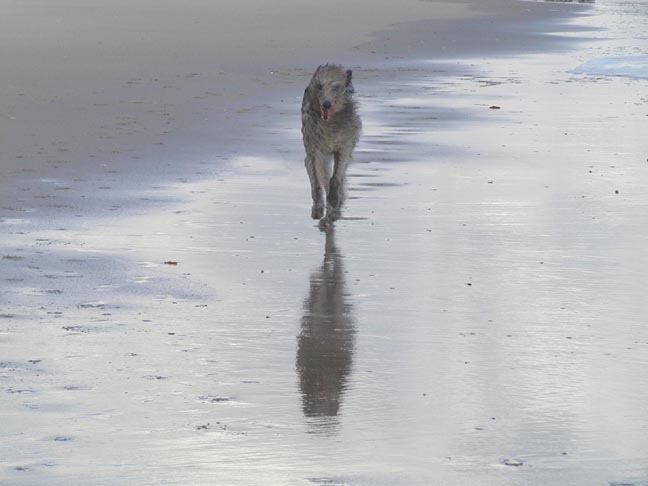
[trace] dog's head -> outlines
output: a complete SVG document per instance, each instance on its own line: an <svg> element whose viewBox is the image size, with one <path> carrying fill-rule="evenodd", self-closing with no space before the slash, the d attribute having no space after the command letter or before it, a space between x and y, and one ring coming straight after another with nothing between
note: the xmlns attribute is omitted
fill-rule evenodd
<svg viewBox="0 0 648 486"><path fill-rule="evenodd" d="M341 66L325 64L318 67L311 80L309 87L311 99L318 104L321 119L327 121L331 119L336 112L340 111L349 100L353 93L352 76L352 70L344 70Z"/></svg>

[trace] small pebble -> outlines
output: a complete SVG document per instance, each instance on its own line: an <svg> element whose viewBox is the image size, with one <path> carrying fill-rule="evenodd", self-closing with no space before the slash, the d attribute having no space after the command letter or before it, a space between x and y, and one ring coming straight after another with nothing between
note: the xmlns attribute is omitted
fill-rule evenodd
<svg viewBox="0 0 648 486"><path fill-rule="evenodd" d="M508 466L513 466L518 467L523 465L523 462L519 460L515 459L505 459L501 462L505 465Z"/></svg>

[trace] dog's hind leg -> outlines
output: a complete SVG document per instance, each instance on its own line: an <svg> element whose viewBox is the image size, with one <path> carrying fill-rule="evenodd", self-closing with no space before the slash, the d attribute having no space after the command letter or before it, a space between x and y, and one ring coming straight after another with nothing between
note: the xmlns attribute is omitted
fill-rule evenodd
<svg viewBox="0 0 648 486"><path fill-rule="evenodd" d="M325 208L324 194L325 189L322 178L318 176L318 167L317 169L318 162L321 164L315 156L311 155L307 155L305 159L305 164L311 186L311 192L313 204L312 206L311 215L312 219L319 219L323 217Z"/></svg>
<svg viewBox="0 0 648 486"><path fill-rule="evenodd" d="M329 188L327 194L327 213L325 218L327 221L323 224L329 224L340 218L341 214L341 209L345 199L346 193L346 170L351 157L351 150L342 150L334 153L334 167L333 174L329 182Z"/></svg>

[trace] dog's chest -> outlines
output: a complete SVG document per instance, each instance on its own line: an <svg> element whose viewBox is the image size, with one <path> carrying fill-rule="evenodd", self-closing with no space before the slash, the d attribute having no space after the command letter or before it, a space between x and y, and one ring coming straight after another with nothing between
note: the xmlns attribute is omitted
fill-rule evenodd
<svg viewBox="0 0 648 486"><path fill-rule="evenodd" d="M357 141L359 130L351 123L340 123L333 119L328 122L308 120L304 125L303 130L304 142L306 146L316 148L323 152L335 152L342 149L354 146Z"/></svg>

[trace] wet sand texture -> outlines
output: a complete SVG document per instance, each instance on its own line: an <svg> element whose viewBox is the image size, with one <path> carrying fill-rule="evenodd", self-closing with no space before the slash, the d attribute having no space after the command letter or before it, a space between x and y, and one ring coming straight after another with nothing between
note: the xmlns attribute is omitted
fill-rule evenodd
<svg viewBox="0 0 648 486"><path fill-rule="evenodd" d="M645 215L648 209L645 82L639 64L617 76L619 58L646 56L645 3L612 1L589 4L492 0L480 2L274 2L271 9L264 2L21 2L10 0L0 16L2 82L0 128L0 483L13 485L353 485L434 484L615 486L648 484L648 389L645 378L648 355ZM299 102L313 67L328 60L352 67L365 130L349 172L349 201L334 229L321 233L310 219L310 195L299 131Z"/></svg>

